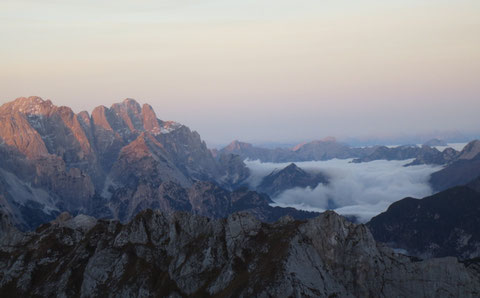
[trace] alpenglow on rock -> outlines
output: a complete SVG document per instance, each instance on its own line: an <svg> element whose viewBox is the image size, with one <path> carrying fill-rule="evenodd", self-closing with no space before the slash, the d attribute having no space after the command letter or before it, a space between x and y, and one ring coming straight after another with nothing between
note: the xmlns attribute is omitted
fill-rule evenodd
<svg viewBox="0 0 480 298"><path fill-rule="evenodd" d="M235 213L226 219L214 220L185 213L166 214L149 210L140 213L126 225L113 221L63 216L60 220L41 226L35 233L21 234L17 233L13 240L0 246L0 297L46 296L69 297L157 297L207 296L228 297L476 297L480 290L480 266L476 263L460 263L454 258L432 259L424 261L414 261L376 243L366 226L352 224L333 212L327 212L309 221L298 221L285 217L273 224L261 223L248 213Z"/></svg>
<svg viewBox="0 0 480 298"><path fill-rule="evenodd" d="M198 134L182 124L158 119L150 105L146 104L142 106L132 99L127 99L110 107L100 106L94 109L91 115L84 111L76 114L68 107L57 107L49 100L43 100L38 97L20 98L0 106L0 206L18 226L29 229L53 219L63 211L115 217L119 212L110 201L135 201L134 194L148 191L153 191L166 182L172 182L189 189L196 181L209 181L229 190L240 186L250 173L241 159L230 156L223 156L216 160ZM134 204L138 208L135 213L148 207Z"/></svg>

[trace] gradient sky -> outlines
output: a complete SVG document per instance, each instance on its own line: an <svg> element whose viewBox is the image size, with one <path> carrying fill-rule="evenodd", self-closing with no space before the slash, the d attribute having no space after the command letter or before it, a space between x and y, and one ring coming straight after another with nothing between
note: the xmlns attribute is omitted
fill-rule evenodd
<svg viewBox="0 0 480 298"><path fill-rule="evenodd" d="M396 134L413 134L439 130L480 131L480 0L405 0L401 1L289 0L170 0L144 1L122 0L113 1L97 0L0 0L0 104L21 96L38 95L59 105L68 105L78 112L102 104L107 106L128 97L153 105L160 119L179 121L198 131L210 144L224 143L234 139L250 141L276 141L280 142L315 139L331 135L342 137L355 137Z"/></svg>

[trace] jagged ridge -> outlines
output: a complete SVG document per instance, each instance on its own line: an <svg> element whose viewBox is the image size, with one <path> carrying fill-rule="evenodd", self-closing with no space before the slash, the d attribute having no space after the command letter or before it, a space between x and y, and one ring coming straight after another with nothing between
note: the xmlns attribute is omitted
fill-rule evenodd
<svg viewBox="0 0 480 298"><path fill-rule="evenodd" d="M101 106L94 109L91 116L86 112L74 113L69 107L58 107L38 97L17 99L0 107L0 150L6 154L0 166L0 207L12 216L14 222L25 228L32 228L45 221L52 219L61 212L96 214L99 209L104 216L115 216L119 210L111 210L113 205L110 201L126 200L125 193L134 194L146 188L153 190L165 182L172 181L187 189L199 180L212 182L228 189L240 186L249 173L242 161L226 155L216 160L198 134L187 127L171 121L163 121L157 118L151 106L147 104L140 106L134 99L127 99L108 108ZM132 206L131 214L139 210L140 206Z"/></svg>
<svg viewBox="0 0 480 298"><path fill-rule="evenodd" d="M247 213L238 213L221 220L214 220L185 213L166 214L149 210L138 214L130 223L123 225L117 222L65 216L53 223L42 226L34 233L17 235L17 240L0 245L0 296L78 296L82 297L103 296L167 296L171 297L192 296L243 297L301 297L310 296L333 297L470 297L478 295L480 288L479 266L475 263L461 264L455 258L433 259L419 262L398 254L375 242L365 226L352 224L333 212L327 212L309 221L295 221L287 217L274 224L263 224Z"/></svg>

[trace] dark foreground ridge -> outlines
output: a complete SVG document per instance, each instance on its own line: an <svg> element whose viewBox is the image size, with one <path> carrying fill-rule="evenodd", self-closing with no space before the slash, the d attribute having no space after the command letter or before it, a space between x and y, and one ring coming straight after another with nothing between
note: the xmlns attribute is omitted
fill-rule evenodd
<svg viewBox="0 0 480 298"><path fill-rule="evenodd" d="M415 261L375 242L366 226L353 224L333 212L326 212L313 219L299 222L287 216L272 224L262 223L247 213L236 213L225 219L214 220L181 212L169 214L148 210L140 213L130 222L124 225L117 221L98 220L81 214L73 218L63 213L56 221L42 226L32 233L19 233L9 222L8 217L2 216L0 246L0 297L44 296L73 297L183 297L187 296L240 297L304 297L309 296L332 297L474 297L480 294L480 268L477 262L459 263L456 258L449 258Z"/></svg>
<svg viewBox="0 0 480 298"><path fill-rule="evenodd" d="M409 254L423 258L450 256L455 256L461 259L470 259L480 257L480 192L480 177L466 185L454 187L422 199L406 198L394 203L383 213L373 218L367 225L377 241L386 243L393 247L407 250Z"/></svg>

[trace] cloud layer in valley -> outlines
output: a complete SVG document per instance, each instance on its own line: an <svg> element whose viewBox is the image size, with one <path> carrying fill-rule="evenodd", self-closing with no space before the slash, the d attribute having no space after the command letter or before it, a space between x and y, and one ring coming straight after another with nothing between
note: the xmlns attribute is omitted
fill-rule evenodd
<svg viewBox="0 0 480 298"><path fill-rule="evenodd" d="M322 212L327 209L333 209L337 212L344 215L355 215L360 222L366 222L372 217L386 210L390 204L403 198L408 197L422 198L431 194L432 190L428 183L430 174L441 169L440 166L421 165L417 166L403 167L412 160L396 161L389 161L381 160L364 163L350 163L351 160L343 160L336 159L327 161L299 162L295 164L308 172L322 172L330 178L330 182L327 186L321 184L314 189L308 188L304 189L298 188L288 190L273 198L275 206L288 207L294 207L298 209ZM262 163L258 161L245 161L252 173L248 183L254 188L259 184L262 178L274 170L283 168L290 163Z"/></svg>

